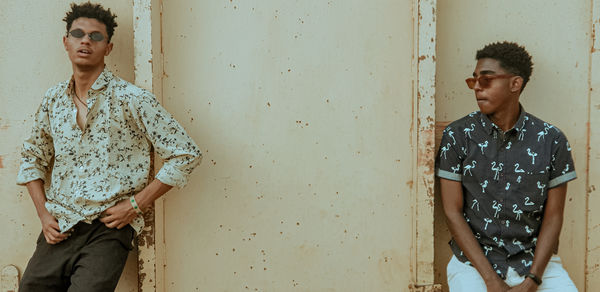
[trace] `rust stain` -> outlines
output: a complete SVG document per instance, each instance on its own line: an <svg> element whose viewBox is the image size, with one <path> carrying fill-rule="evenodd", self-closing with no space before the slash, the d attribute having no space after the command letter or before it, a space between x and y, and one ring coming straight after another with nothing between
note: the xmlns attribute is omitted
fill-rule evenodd
<svg viewBox="0 0 600 292"><path fill-rule="evenodd" d="M426 59L428 57L424 55L422 55L417 59L420 61L422 61Z"/></svg>
<svg viewBox="0 0 600 292"><path fill-rule="evenodd" d="M591 36L592 40L591 53L593 53L597 50L595 49L596 33L596 25L593 24L592 27L592 32Z"/></svg>

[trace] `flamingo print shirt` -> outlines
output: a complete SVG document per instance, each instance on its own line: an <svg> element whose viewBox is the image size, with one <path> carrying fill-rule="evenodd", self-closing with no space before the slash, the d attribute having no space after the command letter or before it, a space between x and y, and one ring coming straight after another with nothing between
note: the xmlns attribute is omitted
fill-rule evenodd
<svg viewBox="0 0 600 292"><path fill-rule="evenodd" d="M155 178L166 184L181 187L187 183L189 175L201 160L201 154L195 143L186 133L179 123L162 107L151 93L113 75L108 69L104 69L88 92L87 104L88 108L87 123L82 131L76 122L77 110L73 100L73 84L72 79L58 84L47 91L36 114L30 137L23 144L20 169L17 178L17 184L23 184L38 179L46 181L46 208L58 221L61 231L65 232L82 220L89 223L100 216L101 212L143 189L150 180L152 148L165 162ZM140 232L144 224L142 216L138 216L130 223L136 232Z"/></svg>
<svg viewBox="0 0 600 292"><path fill-rule="evenodd" d="M444 130L436 162L436 175L445 179L462 182L464 204L463 209L465 218L495 271L504 279L509 266L514 269L521 275L528 273L533 259L548 190L576 178L570 146L564 134L556 127L543 121L528 113L521 107L520 117L514 127L505 133L492 122L484 113L474 112L452 123ZM455 256L461 261L470 264L453 238L449 243Z"/></svg>

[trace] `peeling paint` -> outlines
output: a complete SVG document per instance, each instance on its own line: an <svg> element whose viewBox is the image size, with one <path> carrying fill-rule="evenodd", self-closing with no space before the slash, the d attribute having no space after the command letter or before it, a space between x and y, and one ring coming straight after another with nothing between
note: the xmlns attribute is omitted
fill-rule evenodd
<svg viewBox="0 0 600 292"><path fill-rule="evenodd" d="M418 42L417 54L419 57L417 63L416 111L416 136L416 190L415 231L416 236L415 240L416 248L414 284L423 287L432 285L434 280L433 253L433 240L434 182L435 108L435 69L436 63L435 40L436 34L435 17L437 1L433 0L418 0L418 25L416 31Z"/></svg>

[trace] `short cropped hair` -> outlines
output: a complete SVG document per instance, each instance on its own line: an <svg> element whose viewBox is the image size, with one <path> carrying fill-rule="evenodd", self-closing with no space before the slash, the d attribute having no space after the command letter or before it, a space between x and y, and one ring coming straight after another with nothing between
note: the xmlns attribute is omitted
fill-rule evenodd
<svg viewBox="0 0 600 292"><path fill-rule="evenodd" d="M523 46L518 45L517 43L504 41L505 42L500 42L492 43L487 45L476 53L476 59L479 60L485 58L490 58L499 61L500 66L508 72L519 76L523 78L523 84L521 90L522 91L529 80L532 73L533 67L532 59L530 55Z"/></svg>
<svg viewBox="0 0 600 292"><path fill-rule="evenodd" d="M63 19L66 23L67 32L69 32L73 21L77 19L82 17L95 19L104 24L105 24L108 36L108 42L110 42L114 32L114 28L118 26L115 20L117 16L112 13L110 9L104 9L103 5L97 4L93 4L89 2L86 2L81 4L71 3L71 11L68 11Z"/></svg>

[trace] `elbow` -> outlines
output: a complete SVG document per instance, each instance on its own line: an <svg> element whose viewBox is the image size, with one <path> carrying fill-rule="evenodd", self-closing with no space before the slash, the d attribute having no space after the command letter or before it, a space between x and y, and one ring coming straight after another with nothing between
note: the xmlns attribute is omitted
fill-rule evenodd
<svg viewBox="0 0 600 292"><path fill-rule="evenodd" d="M453 209L444 208L444 212L446 219L448 222L449 223L453 223L458 221L459 220L464 220L464 217L462 208L451 208Z"/></svg>
<svg viewBox="0 0 600 292"><path fill-rule="evenodd" d="M543 225L550 226L560 231L562 227L563 223L563 214L545 214L544 218L542 219L543 221Z"/></svg>

